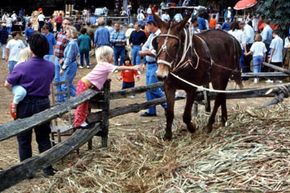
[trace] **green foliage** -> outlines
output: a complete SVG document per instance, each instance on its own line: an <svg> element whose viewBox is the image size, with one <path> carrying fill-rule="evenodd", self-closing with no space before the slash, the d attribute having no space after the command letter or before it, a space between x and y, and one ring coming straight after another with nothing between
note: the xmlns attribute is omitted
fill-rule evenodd
<svg viewBox="0 0 290 193"><path fill-rule="evenodd" d="M281 34L285 35L289 27L290 23L290 1L288 0L261 0L258 2L257 9L257 13L259 13L263 18L268 19L274 24L278 24L279 26L279 30Z"/></svg>

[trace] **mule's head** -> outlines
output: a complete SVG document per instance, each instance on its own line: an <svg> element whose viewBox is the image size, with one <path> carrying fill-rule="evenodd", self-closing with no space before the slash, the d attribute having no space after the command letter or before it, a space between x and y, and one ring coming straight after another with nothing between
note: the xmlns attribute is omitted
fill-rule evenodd
<svg viewBox="0 0 290 193"><path fill-rule="evenodd" d="M180 59L182 54L184 42L184 33L183 29L185 26L190 16L190 15L186 16L181 22L177 23L166 23L161 20L158 15L153 14L155 20L157 24L161 31L160 35L154 38L152 42L153 47L156 51L158 68L156 73L158 78L159 79L163 80L167 78L171 70L173 69Z"/></svg>

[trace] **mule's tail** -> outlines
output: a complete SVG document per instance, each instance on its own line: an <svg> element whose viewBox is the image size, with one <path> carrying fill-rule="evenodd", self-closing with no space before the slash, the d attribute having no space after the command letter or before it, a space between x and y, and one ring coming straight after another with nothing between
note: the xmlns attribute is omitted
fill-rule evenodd
<svg viewBox="0 0 290 193"><path fill-rule="evenodd" d="M234 59L234 66L233 64L234 70L232 76L232 78L236 83L241 90L244 87L242 81L240 63L240 59L242 52L242 50L238 41L233 37L232 36L234 48L233 50L234 54L233 53Z"/></svg>

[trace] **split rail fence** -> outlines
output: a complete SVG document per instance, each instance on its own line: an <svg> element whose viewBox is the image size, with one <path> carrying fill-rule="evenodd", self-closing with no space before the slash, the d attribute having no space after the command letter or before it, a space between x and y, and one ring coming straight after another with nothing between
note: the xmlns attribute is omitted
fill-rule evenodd
<svg viewBox="0 0 290 193"><path fill-rule="evenodd" d="M50 149L38 155L36 155L7 169L0 171L0 191L1 191L14 185L27 178L27 174L33 174L37 171L47 166L55 163L63 158L73 151L76 150L84 144L91 141L93 137L97 135L101 137L101 143L102 147L107 147L108 142L109 124L109 119L118 116L134 112L136 113L143 109L166 102L166 98L161 98L146 102L141 103L137 103L110 109L110 101L132 95L133 94L139 94L156 88L163 87L163 83L158 83L147 86L141 86L130 89L110 92L110 81L106 81L103 91L88 90L79 96L70 99L63 103L24 119L19 119L0 125L0 142L15 136L20 133L33 128L43 123L57 118L64 114L69 112L78 105L86 101L90 101L92 107L100 110L89 114L87 119L90 125L91 129L78 129L68 138L65 141L58 143ZM265 106L278 103L285 98L290 90L290 86L288 86L283 89L279 88L275 88L270 94L266 94L269 89L267 88L263 88L252 90L242 93L227 93L227 98L230 99L253 98L262 97L275 97L272 101ZM204 92L198 92L196 100L202 103L204 100ZM216 93L208 93L208 99L211 100L215 98ZM285 74L289 76L290 72L288 72ZM91 143L88 149L92 148Z"/></svg>

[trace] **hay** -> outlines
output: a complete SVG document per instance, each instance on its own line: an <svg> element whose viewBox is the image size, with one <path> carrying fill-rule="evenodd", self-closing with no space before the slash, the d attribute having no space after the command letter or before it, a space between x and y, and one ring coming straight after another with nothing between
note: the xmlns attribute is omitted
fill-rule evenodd
<svg viewBox="0 0 290 193"><path fill-rule="evenodd" d="M72 160L68 158L65 162L70 161L72 166L58 173L53 177L48 179L48 183L36 189L32 188L32 192L86 193L97 192L153 193L158 192L166 193L187 192L226 192L230 193L241 192L290 192L290 177L289 173L290 165L290 131L289 127L290 113L287 108L280 106L269 109L252 109L242 110L238 106L230 110L228 126L224 128L218 128L208 135L200 129L195 135L189 134L179 118L175 119L173 133L174 137L171 142L164 142L162 138L164 131L165 118L152 119L152 123L142 122L138 125L132 124L132 120L111 120L110 137L111 143L108 149L96 149L92 151L82 151L80 158ZM198 125L205 126L207 118L204 113L197 118ZM99 141L94 139L95 146ZM219 122L214 125L219 127Z"/></svg>

